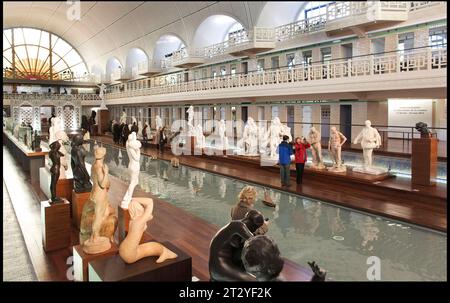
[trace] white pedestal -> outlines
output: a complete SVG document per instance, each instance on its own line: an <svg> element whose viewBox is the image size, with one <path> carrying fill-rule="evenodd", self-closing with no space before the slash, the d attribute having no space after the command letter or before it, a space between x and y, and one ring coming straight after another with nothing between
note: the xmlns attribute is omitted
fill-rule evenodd
<svg viewBox="0 0 450 303"><path fill-rule="evenodd" d="M386 169L373 167L369 168L365 168L361 166L357 167L355 167L353 168L353 172L363 173L366 174L377 175L386 174L387 172L387 170Z"/></svg>

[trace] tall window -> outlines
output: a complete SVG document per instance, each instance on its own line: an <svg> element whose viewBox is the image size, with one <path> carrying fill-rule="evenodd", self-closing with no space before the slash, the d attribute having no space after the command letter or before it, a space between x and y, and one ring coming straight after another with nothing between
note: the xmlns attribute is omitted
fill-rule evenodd
<svg viewBox="0 0 450 303"><path fill-rule="evenodd" d="M286 55L287 65L290 70L294 65L295 63L295 54L293 53L291 53Z"/></svg>
<svg viewBox="0 0 450 303"><path fill-rule="evenodd" d="M26 28L3 29L3 76L7 78L11 78L37 80L75 80L88 76L88 70L83 60L77 51L69 44L58 36L42 30Z"/></svg>
<svg viewBox="0 0 450 303"><path fill-rule="evenodd" d="M301 11L297 19L300 20L306 19L326 14L327 6L328 4L333 3L335 3L332 1L311 1L306 4L305 8Z"/></svg>
<svg viewBox="0 0 450 303"><path fill-rule="evenodd" d="M273 57L271 59L271 68L274 69L278 68L279 66L279 57L277 56Z"/></svg>
<svg viewBox="0 0 450 303"><path fill-rule="evenodd" d="M409 33L405 33L398 35L398 51L400 51L402 53L406 50L412 49L414 46L414 33L412 32L407 32Z"/></svg>
<svg viewBox="0 0 450 303"><path fill-rule="evenodd" d="M279 117L279 107L277 106L272 106L271 110L272 118L272 119L276 117Z"/></svg>
<svg viewBox="0 0 450 303"><path fill-rule="evenodd" d="M325 63L330 61L332 57L331 52L331 47L325 47L327 48L322 48L321 51L322 59L322 63Z"/></svg>
<svg viewBox="0 0 450 303"><path fill-rule="evenodd" d="M433 49L439 49L446 48L447 46L447 30L446 26L441 26L443 27L431 28L429 31L429 44L432 48Z"/></svg>
<svg viewBox="0 0 450 303"><path fill-rule="evenodd" d="M310 50L308 51L303 51L302 55L303 59L303 65L310 65L312 62L312 51Z"/></svg>
<svg viewBox="0 0 450 303"><path fill-rule="evenodd" d="M265 64L265 60L263 59L258 59L257 62L257 71L262 72L260 71L264 71Z"/></svg>

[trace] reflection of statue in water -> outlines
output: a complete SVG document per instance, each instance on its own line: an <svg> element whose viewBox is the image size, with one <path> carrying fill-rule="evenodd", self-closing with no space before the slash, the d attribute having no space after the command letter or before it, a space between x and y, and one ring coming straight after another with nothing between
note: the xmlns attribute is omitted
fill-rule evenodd
<svg viewBox="0 0 450 303"><path fill-rule="evenodd" d="M246 125L244 129L242 141L241 145L243 150L245 151L245 155L254 156L258 155L258 128L252 117L249 117Z"/></svg>
<svg viewBox="0 0 450 303"><path fill-rule="evenodd" d="M128 208L130 215L130 219L128 233L127 235L120 245L119 250L119 254L126 263L133 263L143 258L150 256L158 256L156 263L161 263L169 259L173 259L177 257L176 254L158 242L149 242L141 244L140 243L142 235L147 228L147 223L153 219L153 200L150 198L132 198Z"/></svg>
<svg viewBox="0 0 450 303"><path fill-rule="evenodd" d="M319 131L317 131L315 127L311 127L308 136L308 140L309 144L310 142L313 159L312 163L311 168L318 169L324 169L325 167L323 163L323 159L321 149L321 135Z"/></svg>
<svg viewBox="0 0 450 303"><path fill-rule="evenodd" d="M342 145L346 142L347 138L333 126L332 128L331 126L329 141L328 145L328 149L330 152L331 157L333 160L333 167L327 169L331 171L343 172L347 171L345 165L342 165L341 154Z"/></svg>
<svg viewBox="0 0 450 303"><path fill-rule="evenodd" d="M109 203L108 192L110 185L108 166L104 162L106 148L99 147L94 151L95 159L91 169L91 175L93 183L93 187L88 202L84 205L81 219L80 230L80 242L83 246L83 251L88 254L94 254L103 252L110 249L114 234L117 227L117 217L114 210Z"/></svg>
<svg viewBox="0 0 450 303"><path fill-rule="evenodd" d="M245 218L239 221L232 221L218 231L212 240L210 245L209 268L210 277L212 281L256 281L255 277L246 272L242 263L237 263L234 256L236 255L240 255L243 247L243 241L253 237L256 230L263 225L264 219L261 213L255 210L250 210L245 216Z"/></svg>
<svg viewBox="0 0 450 303"><path fill-rule="evenodd" d="M126 147L127 153L129 160L128 171L130 178L130 183L128 188L124 196L120 206L125 209L127 209L132 197L134 190L135 186L139 183L140 159L140 153L141 143L137 140L136 133L132 132L128 137L128 139L126 143Z"/></svg>
<svg viewBox="0 0 450 303"><path fill-rule="evenodd" d="M87 152L83 146L83 138L81 134L76 134L72 140L71 159L71 165L73 173L74 187L74 191L77 193L86 192L90 192L92 189L92 187L89 174L85 166L85 159Z"/></svg>
<svg viewBox="0 0 450 303"><path fill-rule="evenodd" d="M219 136L220 140L218 145L219 149L223 150L227 150L228 148L228 139L226 135L226 124L224 120L220 120L218 128Z"/></svg>
<svg viewBox="0 0 450 303"><path fill-rule="evenodd" d="M56 196L56 188L57 182L59 178L60 173L60 169L61 163L60 164L60 159L64 155L59 151L61 146L59 142L60 141L55 141L49 145L50 148L49 157L52 163L52 165L50 169L51 177L50 189L51 197L50 202L53 203L63 202L64 201L60 198Z"/></svg>
<svg viewBox="0 0 450 303"><path fill-rule="evenodd" d="M194 108L191 104L186 112L187 114L188 112L188 124L187 122L188 128L188 136L193 136L194 128L193 124L194 116Z"/></svg>
<svg viewBox="0 0 450 303"><path fill-rule="evenodd" d="M374 148L379 148L381 145L381 137L377 130L371 126L371 120L365 120L365 126L358 135L355 139L353 143L357 145L360 141L363 152L364 163L363 167L354 167L353 171L371 174L375 174L376 175L386 173L386 170L380 168L376 168L372 166L373 161L373 157L372 153Z"/></svg>

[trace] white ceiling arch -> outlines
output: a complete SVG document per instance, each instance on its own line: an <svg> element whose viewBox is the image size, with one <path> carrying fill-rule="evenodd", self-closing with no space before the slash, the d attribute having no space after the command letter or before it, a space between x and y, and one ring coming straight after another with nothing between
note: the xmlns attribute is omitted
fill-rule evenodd
<svg viewBox="0 0 450 303"><path fill-rule="evenodd" d="M260 14L257 22L257 26L264 27L275 27L297 21L297 18L299 14L306 6L310 1L294 1L290 2L282 1L275 1L273 2L266 2Z"/></svg>

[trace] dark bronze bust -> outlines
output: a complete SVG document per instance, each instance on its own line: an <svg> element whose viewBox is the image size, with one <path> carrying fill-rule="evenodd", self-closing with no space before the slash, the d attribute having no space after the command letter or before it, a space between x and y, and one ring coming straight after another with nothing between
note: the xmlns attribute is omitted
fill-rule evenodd
<svg viewBox="0 0 450 303"><path fill-rule="evenodd" d="M419 122L415 124L415 129L420 132L421 136L421 138L430 138L431 136L431 132L428 128L427 123L423 122Z"/></svg>
<svg viewBox="0 0 450 303"><path fill-rule="evenodd" d="M49 145L50 148L49 157L52 163L52 165L50 169L51 175L51 179L50 190L51 196L50 203L60 203L64 201L61 198L56 196L56 187L60 174L60 168L61 164L60 162L60 158L64 156L59 150L61 146L61 145L58 140Z"/></svg>
<svg viewBox="0 0 450 303"><path fill-rule="evenodd" d="M74 189L76 193L89 192L91 191L92 187L89 174L85 166L85 159L87 152L83 146L84 141L81 134L76 134L73 138L71 146L72 146L71 151L71 165L73 173Z"/></svg>

